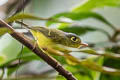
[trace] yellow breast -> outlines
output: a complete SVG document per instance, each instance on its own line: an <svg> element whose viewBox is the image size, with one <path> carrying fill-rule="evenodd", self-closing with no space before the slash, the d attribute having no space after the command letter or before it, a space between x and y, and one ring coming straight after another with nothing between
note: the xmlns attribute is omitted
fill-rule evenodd
<svg viewBox="0 0 120 80"><path fill-rule="evenodd" d="M42 32L31 30L31 32L36 40L37 40L38 45L40 46L38 47L47 47L45 46L50 47L51 47L55 45L54 42L50 41L52 40L48 38L41 33Z"/></svg>

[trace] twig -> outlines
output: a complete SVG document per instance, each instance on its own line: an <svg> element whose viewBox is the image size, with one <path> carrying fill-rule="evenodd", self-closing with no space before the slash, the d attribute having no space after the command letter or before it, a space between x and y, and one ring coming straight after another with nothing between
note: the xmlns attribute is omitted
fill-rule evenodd
<svg viewBox="0 0 120 80"><path fill-rule="evenodd" d="M60 75L64 76L67 80L76 80L74 76L69 72L64 69L57 61L46 54L42 52L44 51L40 50L38 46L35 46L35 49L34 46L33 42L22 34L17 32L9 25L1 19L0 20L0 24L8 28L12 31L11 36L13 37L27 47L31 50L37 55L40 57L51 66L57 71L58 71Z"/></svg>

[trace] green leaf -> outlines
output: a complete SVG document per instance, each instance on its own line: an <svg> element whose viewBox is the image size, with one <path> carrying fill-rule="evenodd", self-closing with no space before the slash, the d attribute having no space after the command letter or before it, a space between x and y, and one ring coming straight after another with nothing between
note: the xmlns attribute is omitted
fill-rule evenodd
<svg viewBox="0 0 120 80"><path fill-rule="evenodd" d="M120 0L86 0L86 2L85 3L78 6L71 11L73 12L77 12L90 11L96 8L100 8L106 6L120 6Z"/></svg>
<svg viewBox="0 0 120 80"><path fill-rule="evenodd" d="M95 80L99 78L98 75L99 77L100 72L97 72L89 69L84 66L80 65L74 65L76 66L70 65L66 65L64 66L66 70L70 71L78 80L82 80L80 79L85 80ZM101 60L104 60L101 58L97 58L96 63L100 64L101 66L102 62ZM64 80L64 77L63 77L59 75L58 75L56 79L57 80Z"/></svg>
<svg viewBox="0 0 120 80"><path fill-rule="evenodd" d="M9 76L11 76L13 72L14 72L18 69L19 65L17 66L8 68L7 71L8 71L7 74Z"/></svg>
<svg viewBox="0 0 120 80"><path fill-rule="evenodd" d="M91 31L95 31L96 29L95 28L91 28L88 26L71 26L68 24L61 24L58 29L62 30L62 31L74 33L78 35L81 35Z"/></svg>
<svg viewBox="0 0 120 80"><path fill-rule="evenodd" d="M120 60L120 56L115 54L111 52L103 51L101 49L100 53L98 49L98 51L90 48L86 48L88 49L81 49L77 52L81 52L85 53L99 56L103 56L103 57L112 59L116 60Z"/></svg>
<svg viewBox="0 0 120 80"><path fill-rule="evenodd" d="M57 22L51 21L47 21L45 25L48 27L53 24Z"/></svg>
<svg viewBox="0 0 120 80"><path fill-rule="evenodd" d="M70 71L75 77L77 80L82 80L80 79L87 80L93 80L92 76L91 75L91 71L86 68L84 68L84 67L80 65L74 66L68 65L63 66L67 69L66 70ZM56 80L66 80L63 76L59 75L56 77Z"/></svg>
<svg viewBox="0 0 120 80"><path fill-rule="evenodd" d="M0 36L4 35L6 33L10 33L11 32L8 28L2 27L0 29Z"/></svg>
<svg viewBox="0 0 120 80"><path fill-rule="evenodd" d="M81 12L77 13L73 12L61 12L63 13L59 13L51 17L51 18L56 19L63 17L64 17L74 20L82 20L88 18L95 18L104 22L106 22L106 20L100 15L96 13L92 12ZM46 26L49 26L54 23L58 23L57 22L49 21L46 23Z"/></svg>
<svg viewBox="0 0 120 80"><path fill-rule="evenodd" d="M7 34L3 36L0 40L0 45L3 45L1 46L0 47L0 55L4 55L5 58L4 63L0 64L0 66L1 66L8 63L9 61L9 63L17 58L17 57L19 53L20 51L21 53L21 44L10 36L10 35ZM4 46L3 44L4 42Z"/></svg>
<svg viewBox="0 0 120 80"><path fill-rule="evenodd" d="M56 59L56 60L62 64L67 64L67 63L64 57L62 56L51 55L52 57Z"/></svg>
<svg viewBox="0 0 120 80"><path fill-rule="evenodd" d="M81 49L80 52L87 53L88 54L99 55L96 51L90 48L86 49Z"/></svg>
<svg viewBox="0 0 120 80"><path fill-rule="evenodd" d="M102 65L106 66L118 69L120 69L120 63L119 65L120 59L116 59L106 58L104 60L104 64ZM114 53L114 55L118 55L119 57L120 47L119 45L112 45L112 46L108 48L107 46L106 52L107 51ZM120 78L120 76L109 76L108 78L108 75L102 74L101 76L101 80L104 80L102 79L107 80L119 80Z"/></svg>
<svg viewBox="0 0 120 80"><path fill-rule="evenodd" d="M89 11L85 12L77 12L79 13L73 12L65 12L54 15L52 18L57 19L55 18L64 17L69 18L73 20L79 20L92 17L95 18L100 19L98 20L106 21L100 14L93 12L89 12L91 11L87 12Z"/></svg>
<svg viewBox="0 0 120 80"><path fill-rule="evenodd" d="M35 16L31 14L23 13L25 14L21 13L18 13L20 14L17 14L6 19L6 22L10 23L8 22L14 22L12 21L23 19L36 20L44 20L46 19L36 16Z"/></svg>
<svg viewBox="0 0 120 80"><path fill-rule="evenodd" d="M111 75L113 75L120 76L120 69L111 68L109 67L104 67L100 66L94 62L88 59L89 60L85 60L81 61L81 64L84 66L89 68L90 69L98 71L104 73ZM92 65L92 66L91 67L91 65Z"/></svg>
<svg viewBox="0 0 120 80"><path fill-rule="evenodd" d="M100 80L120 80L120 76L111 76L103 74L100 76Z"/></svg>
<svg viewBox="0 0 120 80"><path fill-rule="evenodd" d="M66 78L60 75L59 74L56 78L56 80L66 80Z"/></svg>
<svg viewBox="0 0 120 80"><path fill-rule="evenodd" d="M6 60L6 56L4 54L0 53L0 65L4 63Z"/></svg>
<svg viewBox="0 0 120 80"><path fill-rule="evenodd" d="M57 14L51 17L51 18L56 19L63 17L68 18L74 20L81 20L89 18L94 18L106 24L112 28L113 28L113 25L107 21L104 17L97 13L88 11L86 12L76 12L78 13L74 12L65 12ZM58 23L57 22L49 21L47 21L46 26L49 26L54 23Z"/></svg>
<svg viewBox="0 0 120 80"><path fill-rule="evenodd" d="M105 58L104 62L104 66L112 67L113 68L120 69L120 63L119 65L120 60L116 60L109 58ZM112 75L108 77L108 75L106 74L102 74L101 76L101 80L104 80L102 79L107 80L119 80L120 78L120 76L112 76Z"/></svg>
<svg viewBox="0 0 120 80"><path fill-rule="evenodd" d="M86 68L81 65L71 66L72 65L68 65L64 67L69 71L72 72L75 77L79 80L81 79L86 80L93 80L93 78L91 74L91 70L90 70Z"/></svg>
<svg viewBox="0 0 120 80"><path fill-rule="evenodd" d="M98 31L105 34L108 38L109 40L111 37L109 34L109 33L102 29L97 28L92 26L82 25L77 25L75 24L71 25L73 24L61 23L58 28L58 29L62 30L66 32L69 32L74 33L78 35L82 35L88 32Z"/></svg>

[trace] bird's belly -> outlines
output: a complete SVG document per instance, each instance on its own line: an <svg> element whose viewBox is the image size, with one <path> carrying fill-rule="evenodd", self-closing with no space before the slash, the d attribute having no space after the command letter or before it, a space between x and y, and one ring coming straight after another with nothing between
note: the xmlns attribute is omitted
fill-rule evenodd
<svg viewBox="0 0 120 80"><path fill-rule="evenodd" d="M54 42L50 41L52 40L48 38L39 32L38 34L37 32L37 42L40 48L41 47L53 47L55 45Z"/></svg>

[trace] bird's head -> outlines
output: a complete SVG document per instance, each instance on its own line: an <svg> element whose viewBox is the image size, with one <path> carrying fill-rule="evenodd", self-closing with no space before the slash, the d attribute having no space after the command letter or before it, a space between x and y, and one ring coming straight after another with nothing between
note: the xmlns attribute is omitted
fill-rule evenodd
<svg viewBox="0 0 120 80"><path fill-rule="evenodd" d="M77 48L88 46L88 44L84 43L82 43L80 38L75 34L71 33L66 33L65 38L66 36L66 40L65 43L66 41L66 46L70 47Z"/></svg>

